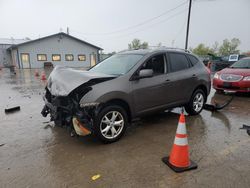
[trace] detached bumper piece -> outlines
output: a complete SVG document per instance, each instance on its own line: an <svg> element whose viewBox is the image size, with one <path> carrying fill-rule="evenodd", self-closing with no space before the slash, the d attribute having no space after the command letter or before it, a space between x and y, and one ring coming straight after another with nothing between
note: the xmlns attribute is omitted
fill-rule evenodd
<svg viewBox="0 0 250 188"><path fill-rule="evenodd" d="M214 105L210 104L205 104L204 107L205 110L214 111L220 110L224 108L230 104L234 97L233 95L228 101L223 104L219 104L215 103Z"/></svg>
<svg viewBox="0 0 250 188"><path fill-rule="evenodd" d="M85 136L91 134L91 131L88 129L87 129L85 125L78 121L76 117L75 116L72 120L73 126L77 135L81 136Z"/></svg>

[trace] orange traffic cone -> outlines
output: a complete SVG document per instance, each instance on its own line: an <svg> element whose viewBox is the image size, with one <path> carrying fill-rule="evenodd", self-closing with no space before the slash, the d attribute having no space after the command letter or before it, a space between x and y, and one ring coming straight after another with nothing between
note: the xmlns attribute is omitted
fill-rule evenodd
<svg viewBox="0 0 250 188"><path fill-rule="evenodd" d="M38 77L39 75L39 73L37 69L35 71L35 76Z"/></svg>
<svg viewBox="0 0 250 188"><path fill-rule="evenodd" d="M199 166L189 159L189 150L187 136L186 130L185 117L183 113L181 113L180 117L173 146L169 157L166 157L162 158L162 161L166 164L173 170L176 172L181 172L189 170L195 169Z"/></svg>
<svg viewBox="0 0 250 188"><path fill-rule="evenodd" d="M46 75L44 71L41 73L41 80L46 80Z"/></svg>

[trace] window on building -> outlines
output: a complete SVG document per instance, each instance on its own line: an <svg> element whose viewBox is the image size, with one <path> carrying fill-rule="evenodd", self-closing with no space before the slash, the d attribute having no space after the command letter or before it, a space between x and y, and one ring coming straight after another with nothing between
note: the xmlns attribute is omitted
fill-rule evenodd
<svg viewBox="0 0 250 188"><path fill-rule="evenodd" d="M73 61L74 59L74 58L73 54L66 54L65 56L65 60L68 61Z"/></svg>
<svg viewBox="0 0 250 188"><path fill-rule="evenodd" d="M45 54L38 54L37 57L37 61L47 61L47 55Z"/></svg>
<svg viewBox="0 0 250 188"><path fill-rule="evenodd" d="M29 63L29 54L27 53L22 53L21 55L21 59L22 63Z"/></svg>
<svg viewBox="0 0 250 188"><path fill-rule="evenodd" d="M170 60L171 66L171 72L174 72L186 69L190 67L190 66L189 62L187 58L184 54L176 53L169 53Z"/></svg>
<svg viewBox="0 0 250 188"><path fill-rule="evenodd" d="M61 61L61 55L59 54L53 54L52 57L52 61Z"/></svg>
<svg viewBox="0 0 250 188"><path fill-rule="evenodd" d="M86 61L86 56L82 54L78 55L78 61Z"/></svg>

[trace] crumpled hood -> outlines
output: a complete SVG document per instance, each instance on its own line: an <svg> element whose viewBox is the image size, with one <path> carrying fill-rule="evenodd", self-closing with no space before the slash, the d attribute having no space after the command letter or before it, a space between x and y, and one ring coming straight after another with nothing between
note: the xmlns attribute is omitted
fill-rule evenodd
<svg viewBox="0 0 250 188"><path fill-rule="evenodd" d="M51 92L51 94L55 96L66 96L72 91L81 85L93 79L102 78L111 78L115 76L99 73L91 72L87 71L77 70L71 68L59 66L56 66L51 73L48 79L47 89Z"/></svg>

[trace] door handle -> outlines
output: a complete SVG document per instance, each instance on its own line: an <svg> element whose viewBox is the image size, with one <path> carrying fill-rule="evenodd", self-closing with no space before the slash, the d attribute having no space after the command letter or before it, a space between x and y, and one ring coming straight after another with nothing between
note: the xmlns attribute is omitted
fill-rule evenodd
<svg viewBox="0 0 250 188"><path fill-rule="evenodd" d="M193 74L192 77L197 77L196 74Z"/></svg>
<svg viewBox="0 0 250 188"><path fill-rule="evenodd" d="M170 82L170 79L166 79L165 82Z"/></svg>

